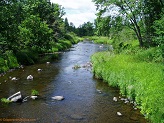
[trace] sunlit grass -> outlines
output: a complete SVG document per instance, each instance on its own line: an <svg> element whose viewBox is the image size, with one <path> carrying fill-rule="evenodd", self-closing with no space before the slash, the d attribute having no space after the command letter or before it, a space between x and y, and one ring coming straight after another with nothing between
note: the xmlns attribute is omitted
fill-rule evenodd
<svg viewBox="0 0 164 123"><path fill-rule="evenodd" d="M136 101L142 113L143 114L153 122L156 123L162 123L164 120L164 116L163 118L164 112L164 95L163 97L164 89L164 66L160 63L152 62L141 59L139 59L144 57L139 57L141 53L141 52L136 55L119 54L115 55L110 53L111 52L100 52L95 54L91 57L93 64L93 71L96 77L102 79L110 85L119 87L121 95L125 95L126 96L130 99Z"/></svg>
<svg viewBox="0 0 164 123"><path fill-rule="evenodd" d="M112 42L112 41L109 37L101 36L92 36L90 37L85 37L86 39L90 39L88 40L95 42L93 43L104 44L111 44Z"/></svg>

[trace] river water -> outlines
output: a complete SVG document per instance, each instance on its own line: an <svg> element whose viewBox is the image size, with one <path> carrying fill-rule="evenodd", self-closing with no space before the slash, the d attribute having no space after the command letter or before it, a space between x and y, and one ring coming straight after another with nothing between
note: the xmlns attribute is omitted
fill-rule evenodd
<svg viewBox="0 0 164 123"><path fill-rule="evenodd" d="M28 99L28 102L7 104L0 103L0 122L4 122L9 121L15 123L25 122L44 123L146 123L146 121L142 115L140 114L139 110L134 110L131 104L126 104L122 101L113 102L113 97L119 97L119 90L116 88L109 87L108 84L94 78L90 67L82 67L78 69L72 69L76 65L82 66L87 64L90 60L90 56L94 53L98 51L107 50L107 47L105 46L100 47L100 45L85 41L77 44L73 46L70 50L63 53L59 55L59 59L53 61L49 64L36 64L31 66L27 66L23 68L8 73L4 76L0 77L0 98L7 97L19 91L20 91L24 97L30 95L32 89L39 91L40 97L36 100ZM57 101L52 99L51 97L56 96L61 96L61 95L65 97L65 99L61 101ZM32 81L26 80L27 76L31 74L34 78ZM19 79L13 82L10 77L15 77ZM116 112L121 112L123 116L118 116ZM43 71L39 72L36 70L40 68Z"/></svg>

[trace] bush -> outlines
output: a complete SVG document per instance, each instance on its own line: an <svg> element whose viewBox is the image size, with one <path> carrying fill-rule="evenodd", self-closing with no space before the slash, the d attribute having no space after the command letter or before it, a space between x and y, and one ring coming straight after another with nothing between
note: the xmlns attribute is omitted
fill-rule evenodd
<svg viewBox="0 0 164 123"><path fill-rule="evenodd" d="M146 49L142 49L137 52L136 51L136 55L135 60L137 61L141 61L154 62L163 63L164 61L163 53L162 49L158 47L153 47L155 48L151 48L144 50Z"/></svg>
<svg viewBox="0 0 164 123"><path fill-rule="evenodd" d="M31 65L38 61L38 53L34 51L30 50L23 50L21 51L17 53L16 52L16 56L17 58L19 63L25 65Z"/></svg>
<svg viewBox="0 0 164 123"><path fill-rule="evenodd" d="M67 49L71 47L72 45L71 41L67 40L59 40L59 42L65 50L66 49Z"/></svg>
<svg viewBox="0 0 164 123"><path fill-rule="evenodd" d="M14 55L12 51L7 51L3 54L1 54L0 59L0 73L3 73L9 70L10 69L19 67L19 65L17 59Z"/></svg>
<svg viewBox="0 0 164 123"><path fill-rule="evenodd" d="M17 68L19 65L17 59L14 55L12 51L6 51L4 55L6 60L7 60L7 64L9 68Z"/></svg>
<svg viewBox="0 0 164 123"><path fill-rule="evenodd" d="M5 71L9 70L9 68L7 64L7 60L4 60L4 58L0 57L0 73L7 72Z"/></svg>

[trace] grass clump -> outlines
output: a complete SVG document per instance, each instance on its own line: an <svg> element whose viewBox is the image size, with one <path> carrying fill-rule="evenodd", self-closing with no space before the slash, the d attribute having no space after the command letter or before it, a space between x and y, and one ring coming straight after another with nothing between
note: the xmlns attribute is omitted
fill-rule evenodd
<svg viewBox="0 0 164 123"><path fill-rule="evenodd" d="M121 94L126 96L130 99L136 101L136 102L141 110L141 113L145 115L145 117L151 120L152 122L157 123L162 123L164 120L164 95L163 97L164 89L164 68L163 64L154 61L148 61L144 59L140 55L146 54L143 52L151 52L146 50L144 51L140 51L136 54L130 55L124 53L115 55L115 54L108 52L101 52L94 54L91 58L93 65L93 71L96 77L102 79L110 85L115 86L120 88L120 92ZM146 56L150 56L148 55L143 55Z"/></svg>
<svg viewBox="0 0 164 123"><path fill-rule="evenodd" d="M34 88L31 92L31 96L38 96L39 94L40 93L36 90Z"/></svg>
<svg viewBox="0 0 164 123"><path fill-rule="evenodd" d="M12 101L9 100L5 98L1 98L1 102L7 104L11 103Z"/></svg>
<svg viewBox="0 0 164 123"><path fill-rule="evenodd" d="M94 43L101 44L111 44L112 42L112 41L109 37L101 36L94 36L90 37L85 37L88 39L92 41L93 39Z"/></svg>

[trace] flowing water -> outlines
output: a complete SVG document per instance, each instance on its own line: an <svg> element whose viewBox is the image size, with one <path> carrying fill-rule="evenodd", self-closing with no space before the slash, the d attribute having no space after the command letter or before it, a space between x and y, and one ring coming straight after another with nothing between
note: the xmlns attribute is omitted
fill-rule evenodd
<svg viewBox="0 0 164 123"><path fill-rule="evenodd" d="M83 67L76 69L72 69L76 65L80 66L85 65L90 61L90 56L95 52L103 50L107 50L107 47L98 45L91 42L84 41L79 43L75 45L68 51L64 52L60 55L58 60L53 61L49 64L38 64L30 66L25 67L8 73L4 76L0 77L0 98L7 97L19 91L20 91L24 97L30 95L32 89L38 90L41 96L36 100L28 99L28 102L18 103L13 103L6 105L0 102L0 122L4 122L9 121L15 123L25 122L44 123L146 123L146 121L142 115L140 114L139 110L134 110L131 104L126 104L122 101L113 102L113 97L119 97L119 90L115 88L110 87L105 83L100 80L94 78L90 67ZM57 101L52 99L51 97L60 95L65 96L65 99L61 101ZM34 79L30 81L26 79L29 74L33 75ZM19 79L13 82L10 77L15 77ZM121 112L123 116L118 116L116 112ZM44 69L40 72L36 71L39 69Z"/></svg>

